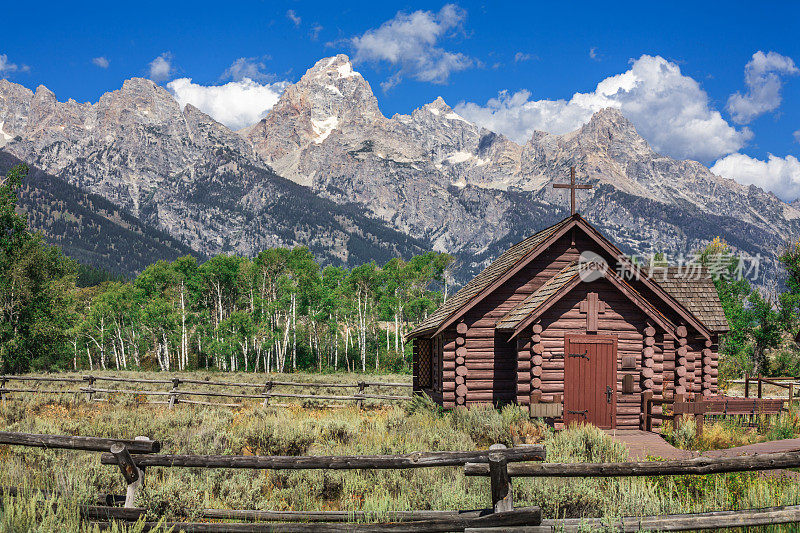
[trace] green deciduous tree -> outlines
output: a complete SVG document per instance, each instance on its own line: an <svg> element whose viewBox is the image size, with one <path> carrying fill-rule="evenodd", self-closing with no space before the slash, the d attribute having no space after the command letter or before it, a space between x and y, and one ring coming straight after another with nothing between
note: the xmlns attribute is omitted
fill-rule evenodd
<svg viewBox="0 0 800 533"><path fill-rule="evenodd" d="M17 201L16 192L29 169L24 165L18 165L10 170L0 184L0 364L3 372L15 372L64 366L70 361L69 333L75 319L75 265L56 248L45 244L40 234L29 231L25 217L15 212Z"/></svg>

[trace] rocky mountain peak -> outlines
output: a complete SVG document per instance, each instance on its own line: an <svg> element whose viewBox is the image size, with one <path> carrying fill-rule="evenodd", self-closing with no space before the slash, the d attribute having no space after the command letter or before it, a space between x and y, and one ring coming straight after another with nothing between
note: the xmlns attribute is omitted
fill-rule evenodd
<svg viewBox="0 0 800 533"><path fill-rule="evenodd" d="M441 96L438 96L432 103L426 104L423 108L430 112L435 114L440 113L445 113L452 112L452 109L445 101Z"/></svg>
<svg viewBox="0 0 800 533"><path fill-rule="evenodd" d="M54 103L58 101L57 100L54 92L49 89L43 85L39 85L36 90L33 96L35 100L42 102Z"/></svg>
<svg viewBox="0 0 800 533"><path fill-rule="evenodd" d="M124 92L128 91L132 91L143 88L150 88L159 87L156 83L149 79L140 77L134 77L124 80L121 90Z"/></svg>
<svg viewBox="0 0 800 533"><path fill-rule="evenodd" d="M344 54L338 54L338 55L322 59L315 63L315 65L309 69L304 76L304 78L313 78L338 79L354 77L361 77L360 73L354 71L352 64L348 56Z"/></svg>
<svg viewBox="0 0 800 533"><path fill-rule="evenodd" d="M636 130L634 126L618 109L609 107L600 110L594 113L588 123L576 131L576 136L585 139L591 139L600 144L607 144L612 142L641 143L645 142Z"/></svg>
<svg viewBox="0 0 800 533"><path fill-rule="evenodd" d="M387 121L379 110L378 102L369 84L358 72L354 71L348 56L341 54L320 60L302 76L298 82L288 87L266 117L257 124L240 132L252 145L257 154L270 163L278 172L291 177L301 183L306 184L305 178L300 178L299 162L295 155L297 150L322 145L332 136L355 130L364 131Z"/></svg>
<svg viewBox="0 0 800 533"><path fill-rule="evenodd" d="M0 78L0 99L5 95L12 94L25 94L29 97L33 97L33 92L25 87L21 85L11 82L4 78Z"/></svg>
<svg viewBox="0 0 800 533"><path fill-rule="evenodd" d="M294 85L289 87L273 111L280 111L281 101L293 106L300 104L317 120L329 120L333 117L342 122L364 117L368 119L379 119L384 117L379 111L378 102L368 82L353 67L347 55L340 54L319 61Z"/></svg>

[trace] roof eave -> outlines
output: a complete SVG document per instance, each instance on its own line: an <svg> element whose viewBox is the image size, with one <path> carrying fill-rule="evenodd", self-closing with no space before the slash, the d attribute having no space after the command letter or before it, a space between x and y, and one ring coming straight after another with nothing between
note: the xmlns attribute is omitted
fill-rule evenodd
<svg viewBox="0 0 800 533"><path fill-rule="evenodd" d="M662 287L658 283L643 275L640 268L632 262L626 259L619 249L607 239L588 222L579 215L577 215L578 224L586 230L591 232L609 253L616 252L621 261L622 259L628 267L633 269L636 274L638 279L640 280L666 302L670 304L678 313L683 318L702 334L707 339L711 339L711 330L690 311L673 297Z"/></svg>
<svg viewBox="0 0 800 533"><path fill-rule="evenodd" d="M546 249L556 240L565 234L569 229L575 225L579 215L572 215L569 219L565 219L558 224L570 220L556 230L549 236L538 244L531 250L522 257L510 268L488 286L471 297L469 301L456 310L449 316L442 321L435 334L439 334L467 312L476 304L518 272L521 267L540 254L542 250Z"/></svg>
<svg viewBox="0 0 800 533"><path fill-rule="evenodd" d="M603 273L603 278L615 285L620 292L629 299L673 338L677 340L676 326L662 314L646 299L614 272L607 268ZM577 274L546 299L534 310L514 327L511 339L515 338L522 331L551 307L558 300L573 289L583 280Z"/></svg>

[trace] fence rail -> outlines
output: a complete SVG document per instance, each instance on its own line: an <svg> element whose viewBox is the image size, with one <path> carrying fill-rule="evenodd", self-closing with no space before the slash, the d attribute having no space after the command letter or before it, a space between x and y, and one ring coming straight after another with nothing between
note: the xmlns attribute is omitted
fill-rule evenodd
<svg viewBox="0 0 800 533"><path fill-rule="evenodd" d="M765 378L759 374L753 378L749 374L745 374L743 382L744 386L744 398L750 398L750 386L754 381L757 386L757 398L762 398L763 388L763 384L767 384L788 390L788 400L790 407L794 400L796 388L800 389L800 378L786 377ZM782 381L787 382L789 383L782 383Z"/></svg>
<svg viewBox="0 0 800 533"><path fill-rule="evenodd" d="M690 416L694 418L698 436L703 435L704 420L707 415L743 415L752 416L762 414L771 415L778 414L785 410L786 400L769 398L713 397L694 397L684 394L676 394L671 398L654 398L652 390L642 393L641 400L642 419L641 428L647 431L652 431L653 420L672 420L675 428L679 427L684 416ZM661 414L652 412L654 406L662 406ZM663 409L667 409L672 412L666 415Z"/></svg>
<svg viewBox="0 0 800 533"><path fill-rule="evenodd" d="M161 448L160 441L146 439L131 440L95 437L38 434L9 432L0 432L0 444L47 448L68 449L88 451L108 451L113 444L121 444L127 447L130 452L140 454L158 453Z"/></svg>
<svg viewBox="0 0 800 533"><path fill-rule="evenodd" d="M146 510L134 507L136 492L143 484L147 467L165 467L279 469L395 469L463 466L465 475L489 477L492 508L473 511L413 511L389 512L384 517L391 522L353 524L353 520L378 518L376 514L333 511L308 512L204 509L191 514L206 520L252 520L265 522L248 523L168 522L165 527L194 533L279 531L286 532L469 531L473 532L514 531L535 533L562 531L577 532L589 528L623 532L645 530L674 531L800 522L800 506L647 517L628 517L613 519L584 519L542 520L539 507L514 508L512 498L512 479L516 477L609 477L624 476L701 475L728 472L753 471L800 467L800 452L792 452L739 457L707 458L660 462L592 463L528 463L546 459L546 452L542 446L523 446L509 449L499 443L488 450L469 451L419 452L403 455L318 456L239 456L161 455L159 442L141 436L133 440L59 435L41 435L1 432L0 443L25 446L53 447L91 451L109 450L101 455L101 464L118 466L128 486L124 508L110 506L82 505L79 510L83 519L91 521L140 520ZM144 529L163 527L165 523L145 522ZM104 495L108 503L120 501L120 496ZM21 492L9 489L2 492L11 496Z"/></svg>
<svg viewBox="0 0 800 533"><path fill-rule="evenodd" d="M761 471L800 467L800 452L784 452L735 457L710 458L704 457L682 460L608 463L558 463L516 464L508 466L508 475L512 477L623 477L681 475L699 475L748 471ZM488 465L472 463L465 465L465 476L486 476L490 474Z"/></svg>
<svg viewBox="0 0 800 533"><path fill-rule="evenodd" d="M490 454L499 454L508 462L545 460L545 449L540 446L524 446L515 448L485 451L461 451L419 452L403 455L308 456L173 455L162 454L146 456L135 455L132 460L140 467L150 467L154 466L167 467L252 469L284 469L288 470L317 469L341 470L346 469L399 469L453 466L462 466L468 463L488 463ZM101 456L101 464L116 465L118 460L110 453L106 453Z"/></svg>
<svg viewBox="0 0 800 533"><path fill-rule="evenodd" d="M366 393L367 388L382 389L411 389L412 385L408 383L369 381L360 381L356 383L300 382L268 379L260 383L205 380L177 377L155 379L86 375L80 378L62 377L1 375L0 380L0 400L9 399L11 395L33 393L66 395L84 395L88 401L106 401L109 395L118 394L131 395L135 397L162 397L166 399L150 401L146 403L168 405L169 409L180 403L234 407L241 404L191 400L186 397L223 398L249 400L261 400L266 407L273 398L350 402L355 402L359 408L363 407L365 400L386 401L405 401L411 399L410 395L389 394L378 392L374 394ZM6 387L7 383L14 381L29 383L82 383L86 385L75 389L42 389L14 387ZM353 394L327 394L284 392L274 390L279 387L316 390L333 388L340 389L358 389ZM97 381L127 384L172 385L169 390L155 390L148 388L108 388L94 386ZM231 392L207 390L181 389L180 385L202 385L212 387L248 388L258 390L253 392Z"/></svg>
<svg viewBox="0 0 800 533"><path fill-rule="evenodd" d="M518 533L580 533L597 530L607 532L631 533L643 531L657 531L662 532L710 530L789 524L800 522L800 506L780 506L766 508L684 514L651 516L633 516L614 519L577 519L543 520L541 525L517 527L510 530L501 528L465 529L465 533L505 533L511 531Z"/></svg>

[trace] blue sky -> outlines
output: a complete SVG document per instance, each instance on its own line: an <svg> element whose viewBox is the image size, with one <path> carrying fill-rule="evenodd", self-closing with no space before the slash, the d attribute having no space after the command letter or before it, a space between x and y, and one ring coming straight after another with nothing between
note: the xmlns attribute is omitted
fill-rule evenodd
<svg viewBox="0 0 800 533"><path fill-rule="evenodd" d="M617 105L650 143L669 156L694 158L739 181L761 185L790 201L800 195L800 42L800 4L792 2L757 5L752 3L640 2L587 3L421 2L400 4L328 2L231 2L223 4L198 1L190 3L41 3L4 5L4 36L0 43L0 76L32 88L44 83L61 100L95 101L102 93L119 88L125 79L135 76L151 77L165 85L186 77L184 99L200 98L217 118L238 128L248 113L232 118L218 107L249 103L218 91L212 95L203 89L249 78L264 90L249 93L266 112L286 82L294 82L319 58L346 52L376 92L383 114L406 113L440 96L463 115L523 142L534 128L560 133L578 126L598 105Z"/></svg>

